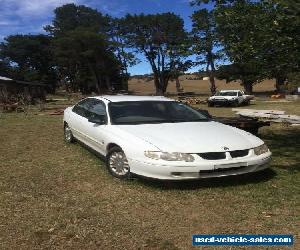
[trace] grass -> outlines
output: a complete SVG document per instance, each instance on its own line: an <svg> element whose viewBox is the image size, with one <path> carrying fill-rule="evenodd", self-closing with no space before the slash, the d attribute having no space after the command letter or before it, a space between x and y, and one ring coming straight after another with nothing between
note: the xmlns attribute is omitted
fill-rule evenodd
<svg viewBox="0 0 300 250"><path fill-rule="evenodd" d="M51 249L55 248L88 249L191 249L191 234L226 233L272 233L293 234L296 239L294 249L299 249L299 227L300 161L300 128L276 124L261 130L260 135L267 143L273 152L273 159L270 170L245 176L177 183L160 182L138 179L126 182L120 181L110 176L103 163L92 153L78 144L68 145L63 142L62 116L50 116L45 113L31 112L27 115L21 114L1 114L0 122L0 249ZM259 102L250 106L275 109L280 108L292 113L299 113L299 103L283 103L278 107L273 103L264 104ZM213 114L232 115L230 108L214 108L210 110Z"/></svg>

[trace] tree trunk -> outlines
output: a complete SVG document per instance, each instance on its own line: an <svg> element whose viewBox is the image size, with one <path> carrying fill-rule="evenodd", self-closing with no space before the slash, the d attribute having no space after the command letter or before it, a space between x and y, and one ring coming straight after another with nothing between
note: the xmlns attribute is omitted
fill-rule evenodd
<svg viewBox="0 0 300 250"><path fill-rule="evenodd" d="M285 85L284 84L286 79L284 78L286 77L279 76L277 77L276 78L276 85L275 85L277 93L280 93L281 91L281 86Z"/></svg>
<svg viewBox="0 0 300 250"><path fill-rule="evenodd" d="M122 90L128 91L128 82L129 78L128 80L128 74L122 74L121 78Z"/></svg>
<svg viewBox="0 0 300 250"><path fill-rule="evenodd" d="M105 76L105 81L107 89L109 92L111 90L111 86L110 77L109 76Z"/></svg>
<svg viewBox="0 0 300 250"><path fill-rule="evenodd" d="M214 60L212 59L212 55L211 58L210 63L211 69L209 77L210 83L210 89L213 96L216 92L215 77L215 69Z"/></svg>
<svg viewBox="0 0 300 250"><path fill-rule="evenodd" d="M169 79L170 78L169 74L164 74L163 81L162 83L161 83L163 87L162 86L163 91L163 95L166 93L168 85Z"/></svg>
<svg viewBox="0 0 300 250"><path fill-rule="evenodd" d="M210 83L210 87L211 93L213 96L216 92L215 80L214 75L211 71L209 77Z"/></svg>
<svg viewBox="0 0 300 250"><path fill-rule="evenodd" d="M177 92L182 92L181 84L180 83L179 78L177 75L175 79L176 84L176 88Z"/></svg>
<svg viewBox="0 0 300 250"><path fill-rule="evenodd" d="M156 75L154 75L154 83L156 90L156 95L163 95L163 90L161 84L159 80L159 77Z"/></svg>
<svg viewBox="0 0 300 250"><path fill-rule="evenodd" d="M96 89L98 94L102 93L101 92L101 81L100 77L99 77L97 72L95 72L96 80Z"/></svg>
<svg viewBox="0 0 300 250"><path fill-rule="evenodd" d="M252 94L253 92L253 83L251 82L243 82L244 89L247 95L248 94Z"/></svg>
<svg viewBox="0 0 300 250"><path fill-rule="evenodd" d="M156 95L161 96L165 95L164 94L163 86L162 86L159 84L156 88Z"/></svg>
<svg viewBox="0 0 300 250"><path fill-rule="evenodd" d="M163 86L162 89L163 93L161 94L164 95L166 93L167 87L168 84L165 82L167 80L164 80Z"/></svg>
<svg viewBox="0 0 300 250"><path fill-rule="evenodd" d="M77 86L78 86L72 78L70 82L71 86L71 90L74 94L77 90Z"/></svg>
<svg viewBox="0 0 300 250"><path fill-rule="evenodd" d="M156 95L159 96L163 96L164 94L163 90L161 89L156 89Z"/></svg>
<svg viewBox="0 0 300 250"><path fill-rule="evenodd" d="M89 63L90 68L94 73L96 80L95 86L96 88L97 94L101 94L102 82L101 78L98 73L96 65L94 65L91 63Z"/></svg>

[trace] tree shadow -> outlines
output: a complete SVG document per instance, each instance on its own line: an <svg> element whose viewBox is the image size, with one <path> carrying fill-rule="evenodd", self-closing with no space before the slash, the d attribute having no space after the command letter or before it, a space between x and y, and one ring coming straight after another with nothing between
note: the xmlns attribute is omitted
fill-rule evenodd
<svg viewBox="0 0 300 250"><path fill-rule="evenodd" d="M266 134L262 134L262 138L267 144L271 150L274 156L281 160L279 161L273 162L273 166L280 169L287 171L292 174L300 171L300 129L294 128L295 129L290 128L278 131L270 131Z"/></svg>
<svg viewBox="0 0 300 250"><path fill-rule="evenodd" d="M254 95L258 97L271 97L269 96L274 95L275 91L276 90L272 90L270 91L256 91L258 92L254 91L253 94Z"/></svg>

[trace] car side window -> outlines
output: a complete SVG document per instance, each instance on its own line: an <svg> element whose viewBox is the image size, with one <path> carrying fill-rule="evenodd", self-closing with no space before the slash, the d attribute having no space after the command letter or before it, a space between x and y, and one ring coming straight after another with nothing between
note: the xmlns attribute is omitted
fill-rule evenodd
<svg viewBox="0 0 300 250"><path fill-rule="evenodd" d="M96 99L92 99L91 104L88 109L89 117L95 117L99 116L100 117L104 117L107 122L107 120L106 105L101 101Z"/></svg>
<svg viewBox="0 0 300 250"><path fill-rule="evenodd" d="M238 92L238 96L242 96L242 93L240 92Z"/></svg>
<svg viewBox="0 0 300 250"><path fill-rule="evenodd" d="M83 117L87 117L87 114L86 107L89 100L90 99L85 99L81 101L74 106L72 110L73 112Z"/></svg>
<svg viewBox="0 0 300 250"><path fill-rule="evenodd" d="M73 111L74 112L79 115L88 119L92 116L105 116L106 118L106 107L104 103L100 100L98 100L93 98L89 98L79 102L79 103L74 106Z"/></svg>

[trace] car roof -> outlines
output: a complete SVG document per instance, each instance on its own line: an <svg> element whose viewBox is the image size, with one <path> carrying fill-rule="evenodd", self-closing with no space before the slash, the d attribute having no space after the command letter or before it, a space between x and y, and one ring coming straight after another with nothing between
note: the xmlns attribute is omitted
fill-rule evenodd
<svg viewBox="0 0 300 250"><path fill-rule="evenodd" d="M96 96L92 98L95 98L103 100L110 102L117 102L134 101L174 101L173 99L167 98L163 96L144 96L126 95L105 95L101 96Z"/></svg>

